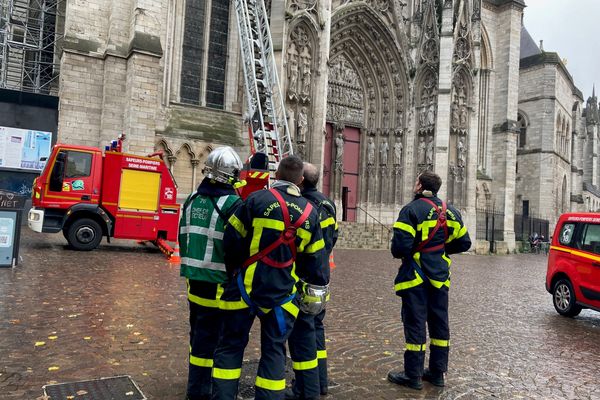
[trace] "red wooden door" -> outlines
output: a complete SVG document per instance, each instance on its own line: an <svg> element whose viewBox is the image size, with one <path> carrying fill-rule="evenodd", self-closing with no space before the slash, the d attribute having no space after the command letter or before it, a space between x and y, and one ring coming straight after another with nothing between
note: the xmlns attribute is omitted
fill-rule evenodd
<svg viewBox="0 0 600 400"><path fill-rule="evenodd" d="M359 196L359 189L358 185L359 177L360 141L360 132L358 128L346 127L344 130L344 136L345 140L344 147L344 175L342 185L342 187L346 187L349 189L347 206L347 221L356 222L356 209Z"/></svg>

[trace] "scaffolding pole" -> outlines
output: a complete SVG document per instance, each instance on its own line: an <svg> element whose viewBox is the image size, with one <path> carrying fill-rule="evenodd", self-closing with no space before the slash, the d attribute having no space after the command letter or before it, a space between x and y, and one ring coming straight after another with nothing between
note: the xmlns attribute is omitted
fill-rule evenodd
<svg viewBox="0 0 600 400"><path fill-rule="evenodd" d="M51 95L57 96L58 92L59 64L62 40L64 33L64 12L65 0L0 0L0 88Z"/></svg>

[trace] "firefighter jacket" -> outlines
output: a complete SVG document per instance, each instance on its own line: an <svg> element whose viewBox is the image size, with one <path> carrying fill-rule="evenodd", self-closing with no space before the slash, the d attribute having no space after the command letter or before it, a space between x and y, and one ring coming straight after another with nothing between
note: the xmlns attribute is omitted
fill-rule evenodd
<svg viewBox="0 0 600 400"><path fill-rule="evenodd" d="M325 247L322 263L326 282L328 284L330 276L329 257L336 243L338 236L338 225L336 219L336 208L334 203L322 193L318 191L315 187L310 186L305 183L302 192L302 196L309 200L318 211L321 228Z"/></svg>
<svg viewBox="0 0 600 400"><path fill-rule="evenodd" d="M283 213L279 202L269 190L261 190L251 194L231 217L225 231L224 241L226 255L225 259L228 271L234 278L232 284L227 285L222 300L222 309L237 309L249 307L243 302L231 300L240 296L242 288L253 305L265 310L270 310L288 301L296 291L296 282L301 278L307 282L317 284L324 282L321 262L324 245L316 209L313 207L305 222L296 231L295 242L297 254L296 260L287 267L275 267L266 263L266 259L260 259L249 265L244 265L250 257L254 256L278 240L285 228ZM309 201L300 196L300 191L296 185L283 181L273 183L273 190L277 191L286 202L291 222L298 221ZM269 253L270 260L284 264L292 259L292 251L289 245L281 244Z"/></svg>
<svg viewBox="0 0 600 400"><path fill-rule="evenodd" d="M416 251L420 243L427 240L437 224L438 214L441 210L442 201L436 197L426 197L441 208L437 209L421 198L425 197L419 193L411 203L403 207L393 228L393 235L391 250L393 257L402 259L402 263L395 281L395 289L398 295L404 290L420 285L426 280L438 289L444 286L450 288L450 269L451 261L448 255L463 252L469 249L471 245L471 241L458 211L453 206L447 206L446 215L447 229L439 228L435 234L421 251Z"/></svg>
<svg viewBox="0 0 600 400"><path fill-rule="evenodd" d="M196 193L190 195L184 204L179 229L179 240L181 256L181 262L180 275L193 280L198 280L213 283L224 283L227 278L224 256L223 236L227 219L235 210L241 201L231 186L204 178Z"/></svg>

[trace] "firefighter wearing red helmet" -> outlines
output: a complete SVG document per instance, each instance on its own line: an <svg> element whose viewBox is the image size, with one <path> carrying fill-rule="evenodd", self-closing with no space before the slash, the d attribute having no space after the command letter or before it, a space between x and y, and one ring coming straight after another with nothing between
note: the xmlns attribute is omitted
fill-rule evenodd
<svg viewBox="0 0 600 400"><path fill-rule="evenodd" d="M471 245L471 241L458 211L438 198L437 193L442 183L440 177L433 172L425 171L417 178L414 189L415 199L401 210L394 226L391 250L393 257L402 259L402 263L395 281L395 291L402 299L402 318L406 343L404 357L404 372L389 372L388 378L391 382L418 390L422 389L422 380L426 380L437 386L444 386L444 374L447 370L449 346L448 297L450 282L450 267L451 261L448 255L467 251ZM429 368L424 371L424 362L427 343L427 326L430 334L430 349Z"/></svg>

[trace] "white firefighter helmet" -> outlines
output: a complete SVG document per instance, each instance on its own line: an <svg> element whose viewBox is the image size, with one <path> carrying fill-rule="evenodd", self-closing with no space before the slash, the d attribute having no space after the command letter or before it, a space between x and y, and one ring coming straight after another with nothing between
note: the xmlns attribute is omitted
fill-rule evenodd
<svg viewBox="0 0 600 400"><path fill-rule="evenodd" d="M299 290L299 298L298 305L300 310L309 315L317 315L326 308L326 305L329 300L330 294L329 285L322 286L311 284L301 281L300 280L301 290Z"/></svg>
<svg viewBox="0 0 600 400"><path fill-rule="evenodd" d="M209 154L205 163L205 166L202 172L208 178L220 182L233 185L235 183L239 180L239 174L243 166L242 162L238 154L229 146L223 146L214 150Z"/></svg>

